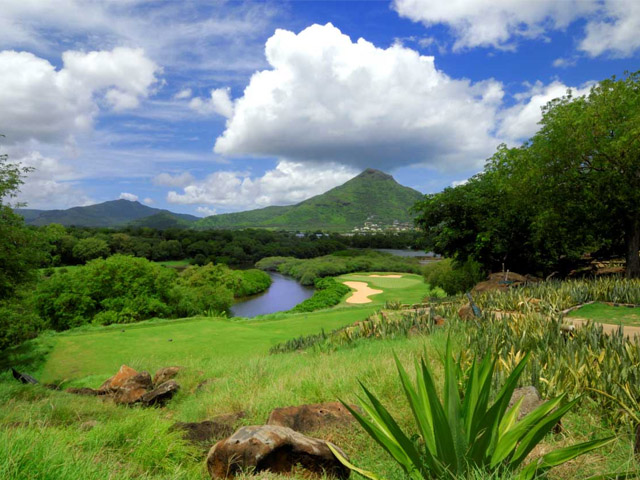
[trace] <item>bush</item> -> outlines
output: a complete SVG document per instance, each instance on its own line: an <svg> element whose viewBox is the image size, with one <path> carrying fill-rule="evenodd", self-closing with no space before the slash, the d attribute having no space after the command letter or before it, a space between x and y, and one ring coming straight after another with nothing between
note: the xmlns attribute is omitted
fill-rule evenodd
<svg viewBox="0 0 640 480"><path fill-rule="evenodd" d="M485 279L486 275L479 263L470 260L459 266L449 259L445 259L430 264L424 268L424 274L425 282L432 287L437 287L442 288L448 295L453 295L465 292L471 289L477 283Z"/></svg>
<svg viewBox="0 0 640 480"><path fill-rule="evenodd" d="M257 294L262 292L269 288L272 282L270 276L263 271L256 269L251 269L249 270L242 270L234 272L239 277L240 281L234 292L235 298L244 297Z"/></svg>
<svg viewBox="0 0 640 480"><path fill-rule="evenodd" d="M47 324L36 312L28 298L20 297L10 299L0 302L0 351L8 347L18 344L35 337L46 328Z"/></svg>
<svg viewBox="0 0 640 480"><path fill-rule="evenodd" d="M332 277L315 279L315 284L316 290L312 297L302 302L289 311L294 313L303 312L309 312L333 306L339 303L344 296L351 290L344 284L338 282Z"/></svg>

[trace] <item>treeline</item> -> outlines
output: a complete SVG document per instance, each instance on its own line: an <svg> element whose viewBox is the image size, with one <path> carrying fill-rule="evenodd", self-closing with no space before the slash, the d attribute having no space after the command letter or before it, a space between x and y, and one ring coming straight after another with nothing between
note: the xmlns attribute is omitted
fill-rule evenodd
<svg viewBox="0 0 640 480"><path fill-rule="evenodd" d="M570 94L552 101L544 107L539 131L528 141L518 148L501 147L488 161L483 171L464 184L426 197L417 207L418 221L426 233L426 248L451 258L458 267L464 265L468 272L509 270L546 276L555 273L566 275L589 258L625 257L627 277L640 277L640 73L632 73L621 79L612 78L595 85L587 96L575 97Z"/></svg>
<svg viewBox="0 0 640 480"><path fill-rule="evenodd" d="M54 266L82 264L96 258L104 258L116 254L129 255L156 261L189 259L193 264L202 265L210 263L233 265L251 265L263 258L273 256L291 256L297 258L313 258L348 248L419 248L422 238L418 232L404 232L384 234L347 236L320 233L302 234L254 229L226 231L222 230L209 230L203 231L179 229L157 230L145 227L132 227L118 230L75 227L64 227L55 223L44 227L33 228L34 235L39 235L46 248L42 266Z"/></svg>
<svg viewBox="0 0 640 480"><path fill-rule="evenodd" d="M331 277L353 272L380 271L402 272L422 274L422 267L417 260L409 258L396 256L386 253L369 250L342 250L329 255L311 259L298 259L290 257L273 257L265 258L257 263L256 267L263 270L274 271L291 276L304 285L314 285L318 278Z"/></svg>

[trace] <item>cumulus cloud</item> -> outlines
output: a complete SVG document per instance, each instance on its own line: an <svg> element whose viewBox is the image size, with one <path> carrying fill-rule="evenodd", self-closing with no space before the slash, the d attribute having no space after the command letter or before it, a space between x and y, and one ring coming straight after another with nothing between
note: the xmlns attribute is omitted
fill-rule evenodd
<svg viewBox="0 0 640 480"><path fill-rule="evenodd" d="M209 98L205 99L198 97L192 98L188 106L199 113L206 115L214 113L228 118L233 115L233 103L230 97L230 88L221 88L212 90Z"/></svg>
<svg viewBox="0 0 640 480"><path fill-rule="evenodd" d="M491 133L503 94L502 85L492 80L476 83L453 79L436 69L433 58L397 44L383 50L363 39L354 42L331 24L309 26L297 35L287 30L279 30L266 42L266 57L272 68L254 73L242 97L235 100L232 116L228 119L226 131L216 140L214 152L227 155L275 156L298 162L317 161L342 163L358 169L373 166L387 170L404 165L417 164L447 168L479 166L497 144Z"/></svg>
<svg viewBox="0 0 640 480"><path fill-rule="evenodd" d="M320 165L287 161L280 161L275 169L267 171L262 177L252 178L247 172L219 171L208 176L203 180L186 186L181 193L170 191L166 199L171 203L182 204L199 204L220 206L230 210L246 207L259 207L273 205L281 205L297 203L341 184L354 177L358 172L346 166L334 164Z"/></svg>
<svg viewBox="0 0 640 480"><path fill-rule="evenodd" d="M155 203L153 199L148 197L143 199L143 203L148 204L146 205L151 205Z"/></svg>
<svg viewBox="0 0 640 480"><path fill-rule="evenodd" d="M117 198L135 202L136 200L137 202L139 197L136 195L131 193L123 192L119 195L119 197Z"/></svg>
<svg viewBox="0 0 640 480"><path fill-rule="evenodd" d="M541 118L541 110L550 100L564 96L570 90L574 97L589 94L590 84L586 84L580 88L572 88L557 80L547 85L537 82L526 91L516 96L517 103L511 107L503 110L500 115L500 125L498 131L498 135L512 144L518 144L534 135L538 129L538 123Z"/></svg>
<svg viewBox="0 0 640 480"><path fill-rule="evenodd" d="M462 0L446 2L435 0L395 0L393 5L396 11L402 16L429 27L439 24L447 25L455 38L453 50L477 47L492 47L502 49L515 49L517 40L524 38L545 38L548 32L565 28L575 21L581 20L585 23L583 37L579 42L578 48L592 57L607 54L616 57L631 57L640 47L640 3L636 0L540 0L527 2L520 0L502 0L498 2L490 0Z"/></svg>
<svg viewBox="0 0 640 480"><path fill-rule="evenodd" d="M141 49L116 48L111 51L82 52L68 51L62 55L63 67L59 70L46 60L27 52L5 51L0 52L0 71L13 73L0 75L0 131L6 135L7 142L12 143L33 139L45 142L63 142L70 136L90 129L99 110L98 97L102 94L105 102L115 110L121 110L137 106L140 98L147 96L156 79L155 75L159 69L151 60L147 59Z"/></svg>
<svg viewBox="0 0 640 480"><path fill-rule="evenodd" d="M196 208L197 213L201 214L205 217L217 214L217 210L213 208L200 206Z"/></svg>
<svg viewBox="0 0 640 480"><path fill-rule="evenodd" d="M173 99L179 99L177 100L183 99L187 99L192 97L192 90L189 88L184 88L174 95Z"/></svg>
<svg viewBox="0 0 640 480"><path fill-rule="evenodd" d="M587 23L585 30L585 37L580 43L579 48L591 56L598 56L608 52L615 57L629 57L640 48L640 3L636 0L605 0L603 4L603 14Z"/></svg>
<svg viewBox="0 0 640 480"><path fill-rule="evenodd" d="M20 154L17 150L10 150L12 154L10 157L12 162L16 162L26 167L31 167L35 169L25 177L24 183L20 188L20 192L16 200L21 203L26 203L28 208L43 208L47 209L56 208L67 208L71 206L86 205L95 203L76 184L77 173L69 166L52 157L46 156L37 151L32 151Z"/></svg>
<svg viewBox="0 0 640 480"><path fill-rule="evenodd" d="M194 182L195 178L188 172L182 172L184 173L172 175L168 173L163 173L159 174L152 179L152 183L159 186L178 187L184 187Z"/></svg>

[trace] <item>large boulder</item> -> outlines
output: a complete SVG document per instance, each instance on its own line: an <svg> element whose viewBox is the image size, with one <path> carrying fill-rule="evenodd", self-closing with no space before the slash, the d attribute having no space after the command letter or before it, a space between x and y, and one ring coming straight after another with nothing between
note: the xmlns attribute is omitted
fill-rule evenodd
<svg viewBox="0 0 640 480"><path fill-rule="evenodd" d="M544 403L538 390L533 386L525 386L527 387L516 388L513 393L509 403L509 409L519 400L523 398L518 418L520 420Z"/></svg>
<svg viewBox="0 0 640 480"><path fill-rule="evenodd" d="M114 403L129 405L139 402L152 386L152 380L150 374L147 372L141 372L128 378L114 391L113 395Z"/></svg>
<svg viewBox="0 0 640 480"><path fill-rule="evenodd" d="M207 467L212 479L232 478L238 474L250 470L256 473L263 471L285 474L290 472L295 468L302 468L309 474L319 477L330 476L342 479L347 479L351 471L337 460L324 440L309 437L286 427L271 425L262 426L246 426L239 429L230 437L215 444L211 449L207 457ZM338 447L334 447L343 455L345 455Z"/></svg>
<svg viewBox="0 0 640 480"><path fill-rule="evenodd" d="M136 370L126 365L122 365L119 370L116 374L105 381L99 388L99 390L105 393L111 393L119 388L128 380L138 374Z"/></svg>
<svg viewBox="0 0 640 480"><path fill-rule="evenodd" d="M350 412L339 402L330 402L326 403L312 404L297 406L292 406L274 409L270 414L266 424L287 427L299 432L306 433L315 431L329 426L350 424L354 419Z"/></svg>
<svg viewBox="0 0 640 480"><path fill-rule="evenodd" d="M238 412L238 413L219 415L210 420L199 422L177 422L171 428L171 430L179 430L183 432L182 437L189 442L205 448L205 452L209 450L212 444L233 434L237 423L244 416L244 412Z"/></svg>
<svg viewBox="0 0 640 480"><path fill-rule="evenodd" d="M166 381L174 379L182 369L182 367L176 366L169 366L171 367L160 368L155 374L153 378L153 385L158 386Z"/></svg>
<svg viewBox="0 0 640 480"><path fill-rule="evenodd" d="M139 399L144 406L164 406L177 392L180 387L173 379L165 382L148 392L143 392Z"/></svg>

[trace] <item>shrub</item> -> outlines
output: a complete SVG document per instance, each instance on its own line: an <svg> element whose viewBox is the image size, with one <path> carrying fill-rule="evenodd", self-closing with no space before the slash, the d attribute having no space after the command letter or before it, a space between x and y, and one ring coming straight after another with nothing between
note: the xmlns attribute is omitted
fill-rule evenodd
<svg viewBox="0 0 640 480"><path fill-rule="evenodd" d="M504 474L520 468L531 451L570 409L576 404L577 399L566 403L564 394L541 405L517 422L522 398L508 411L510 399L527 362L527 356L515 367L491 403L491 389L494 371L498 359L487 356L480 362L473 362L466 378L462 378L461 370L456 364L448 341L444 364L444 401L440 400L433 377L424 359L415 365L416 381L412 382L396 356L397 368L406 398L414 417L416 434L412 436L407 435L377 398L362 384L365 396L360 403L370 419L347 404L343 403L365 430L402 468L408 478L417 479L455 477L471 471ZM551 468L612 442L615 436L599 440L594 440L554 450L527 464L516 478L526 480L540 477ZM345 465L366 477L378 480L378 476L355 467L330 446L333 452ZM458 385L462 385L463 397Z"/></svg>
<svg viewBox="0 0 640 480"><path fill-rule="evenodd" d="M295 313L302 312L309 312L333 306L339 303L344 296L350 291L349 287L337 281L331 277L321 278L315 280L315 291L313 296L297 305L289 311Z"/></svg>
<svg viewBox="0 0 640 480"><path fill-rule="evenodd" d="M30 299L23 296L19 296L8 300L0 301L0 351L6 348L23 342L29 339L34 338L47 326L46 322L37 314L31 303Z"/></svg>
<svg viewBox="0 0 640 480"><path fill-rule="evenodd" d="M472 288L476 284L485 279L485 273L479 263L470 260L463 264L458 266L451 259L444 259L430 264L424 267L424 274L425 282L434 287L442 288L447 294L452 295L465 292Z"/></svg>

